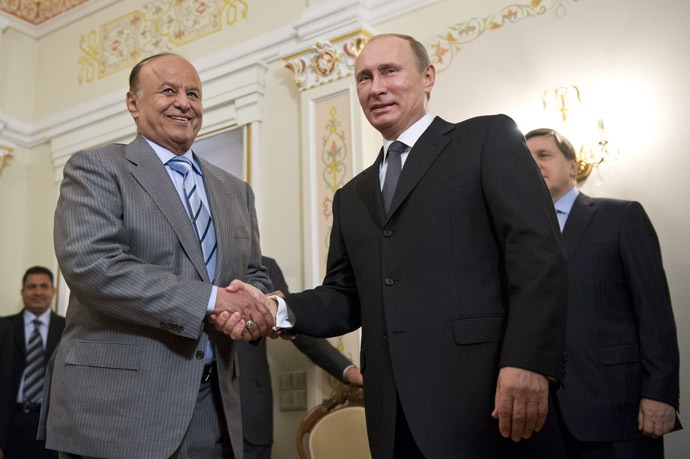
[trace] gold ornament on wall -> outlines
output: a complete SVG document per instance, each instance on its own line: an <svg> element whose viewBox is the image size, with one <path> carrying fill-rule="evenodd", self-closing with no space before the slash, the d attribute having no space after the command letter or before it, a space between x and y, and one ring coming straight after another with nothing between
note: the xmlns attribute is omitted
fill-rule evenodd
<svg viewBox="0 0 690 459"><path fill-rule="evenodd" d="M14 149L0 145L0 174L1 174L4 167L5 167L6 161L12 158L13 157L11 153Z"/></svg>
<svg viewBox="0 0 690 459"><path fill-rule="evenodd" d="M370 35L363 31L359 31L327 41L318 42L311 48L291 55L284 58L287 62L284 66L293 72L293 77L296 84L301 91L325 84L349 76L353 74L356 59Z"/></svg>

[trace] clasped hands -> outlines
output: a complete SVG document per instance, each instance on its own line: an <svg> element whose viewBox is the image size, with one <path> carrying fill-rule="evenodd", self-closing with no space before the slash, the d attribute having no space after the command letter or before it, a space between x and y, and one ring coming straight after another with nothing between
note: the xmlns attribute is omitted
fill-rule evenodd
<svg viewBox="0 0 690 459"><path fill-rule="evenodd" d="M280 330L275 329L278 304L275 299L269 298L256 288L239 280L235 279L224 289L219 288L214 311L209 317L209 321L219 331L227 335L232 339L250 341L266 336L273 338L282 337L289 340L292 336ZM280 291L269 294L284 296Z"/></svg>

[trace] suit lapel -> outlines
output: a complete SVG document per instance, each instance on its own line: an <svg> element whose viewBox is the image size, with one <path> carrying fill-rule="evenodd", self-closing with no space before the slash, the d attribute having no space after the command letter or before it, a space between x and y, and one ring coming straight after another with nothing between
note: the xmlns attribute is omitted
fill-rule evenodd
<svg viewBox="0 0 690 459"><path fill-rule="evenodd" d="M15 346L19 354L24 359L26 355L26 340L24 326L23 310L17 315L15 315L13 324L14 332Z"/></svg>
<svg viewBox="0 0 690 459"><path fill-rule="evenodd" d="M137 136L133 142L126 146L126 157L130 162L130 172L135 179L149 195L161 211L177 235L183 249L193 264L202 279L209 283L208 275L199 242L187 213L171 180L164 166L156 154L143 137Z"/></svg>
<svg viewBox="0 0 690 459"><path fill-rule="evenodd" d="M57 325L58 317L56 314L51 311L51 315L47 338L46 343L46 356L49 358L52 354L61 337L62 329Z"/></svg>
<svg viewBox="0 0 690 459"><path fill-rule="evenodd" d="M223 243L225 241L232 241L233 221L233 216L231 210L232 206L228 204L231 198L225 195L224 191L227 187L223 186L221 178L216 175L214 169L209 167L209 163L195 154L194 156L198 160L201 167L204 183L204 187L209 203L210 211L214 223L217 245L216 273L222 273L221 268L229 256L230 247Z"/></svg>
<svg viewBox="0 0 690 459"><path fill-rule="evenodd" d="M400 205L407 197L424 175L443 149L450 142L449 138L444 135L455 127L453 125L437 117L417 141L411 150L407 158L404 166L392 200L388 218L392 216Z"/></svg>
<svg viewBox="0 0 690 459"><path fill-rule="evenodd" d="M562 235L568 258L570 260L573 254L592 218L596 212L593 199L581 193L579 193L573 205L570 213L567 219Z"/></svg>
<svg viewBox="0 0 690 459"><path fill-rule="evenodd" d="M381 193L379 174L380 166L383 159L383 149L382 147L375 163L361 173L357 188L358 192L373 220L381 227L385 222L385 215Z"/></svg>

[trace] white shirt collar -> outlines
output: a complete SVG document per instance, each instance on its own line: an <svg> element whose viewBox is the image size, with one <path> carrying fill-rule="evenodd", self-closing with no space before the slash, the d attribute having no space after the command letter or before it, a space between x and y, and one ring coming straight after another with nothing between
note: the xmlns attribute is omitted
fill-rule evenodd
<svg viewBox="0 0 690 459"><path fill-rule="evenodd" d="M410 150L425 131L434 120L434 116L427 113L400 135L397 139L389 140L383 139L384 143L384 150L386 154L390 145L390 144L397 140L407 145L406 152Z"/></svg>
<svg viewBox="0 0 690 459"><path fill-rule="evenodd" d="M23 312L24 324L26 326L32 323L37 318L41 323L47 327L49 327L51 310L49 308L43 313L38 316L35 315L25 308Z"/></svg>
<svg viewBox="0 0 690 459"><path fill-rule="evenodd" d="M574 185L569 191L564 194L561 198L554 203L555 208L557 212L561 212L568 215L571 211L573 205L579 193L579 192Z"/></svg>
<svg viewBox="0 0 690 459"><path fill-rule="evenodd" d="M155 143L147 138L142 136L152 148L162 162L163 164L167 164L169 160L177 156L169 150ZM191 149L189 149L181 156L190 160L194 166L195 171L197 174L202 175L200 167L194 157Z"/></svg>

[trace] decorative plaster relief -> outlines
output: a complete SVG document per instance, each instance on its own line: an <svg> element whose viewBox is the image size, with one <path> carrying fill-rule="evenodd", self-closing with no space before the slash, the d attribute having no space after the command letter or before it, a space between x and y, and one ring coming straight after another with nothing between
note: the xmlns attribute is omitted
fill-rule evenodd
<svg viewBox="0 0 690 459"><path fill-rule="evenodd" d="M311 48L284 58L288 63L284 66L293 72L293 77L298 88L302 91L347 77L353 74L356 59L367 40L372 36L368 32L362 30L328 41L318 42Z"/></svg>
<svg viewBox="0 0 690 459"><path fill-rule="evenodd" d="M240 19L247 19L248 3L242 0L153 0L144 4L138 9L101 26L99 31L93 30L81 37L79 47L82 53L78 61L79 66L78 81L79 85L93 81L95 77L102 78L117 71L134 66L141 58L158 53L170 51L177 47L221 30L224 24L232 26Z"/></svg>
<svg viewBox="0 0 690 459"><path fill-rule="evenodd" d="M86 0L0 0L0 10L34 25L40 24L87 2Z"/></svg>
<svg viewBox="0 0 690 459"><path fill-rule="evenodd" d="M474 18L450 27L443 33L427 39L425 43L432 63L436 68L440 72L448 68L455 57L460 51L464 45L471 43L487 31L500 29L506 25L517 23L527 18L542 15L548 11L552 11L557 18L563 18L567 12L565 4L571 2L578 2L582 0L552 0L550 7L542 4L543 0L533 0L528 4L515 4L507 6L496 12L489 15L482 19Z"/></svg>
<svg viewBox="0 0 690 459"><path fill-rule="evenodd" d="M1 145L0 146L0 174L1 174L7 160L13 157L11 153L14 149Z"/></svg>

